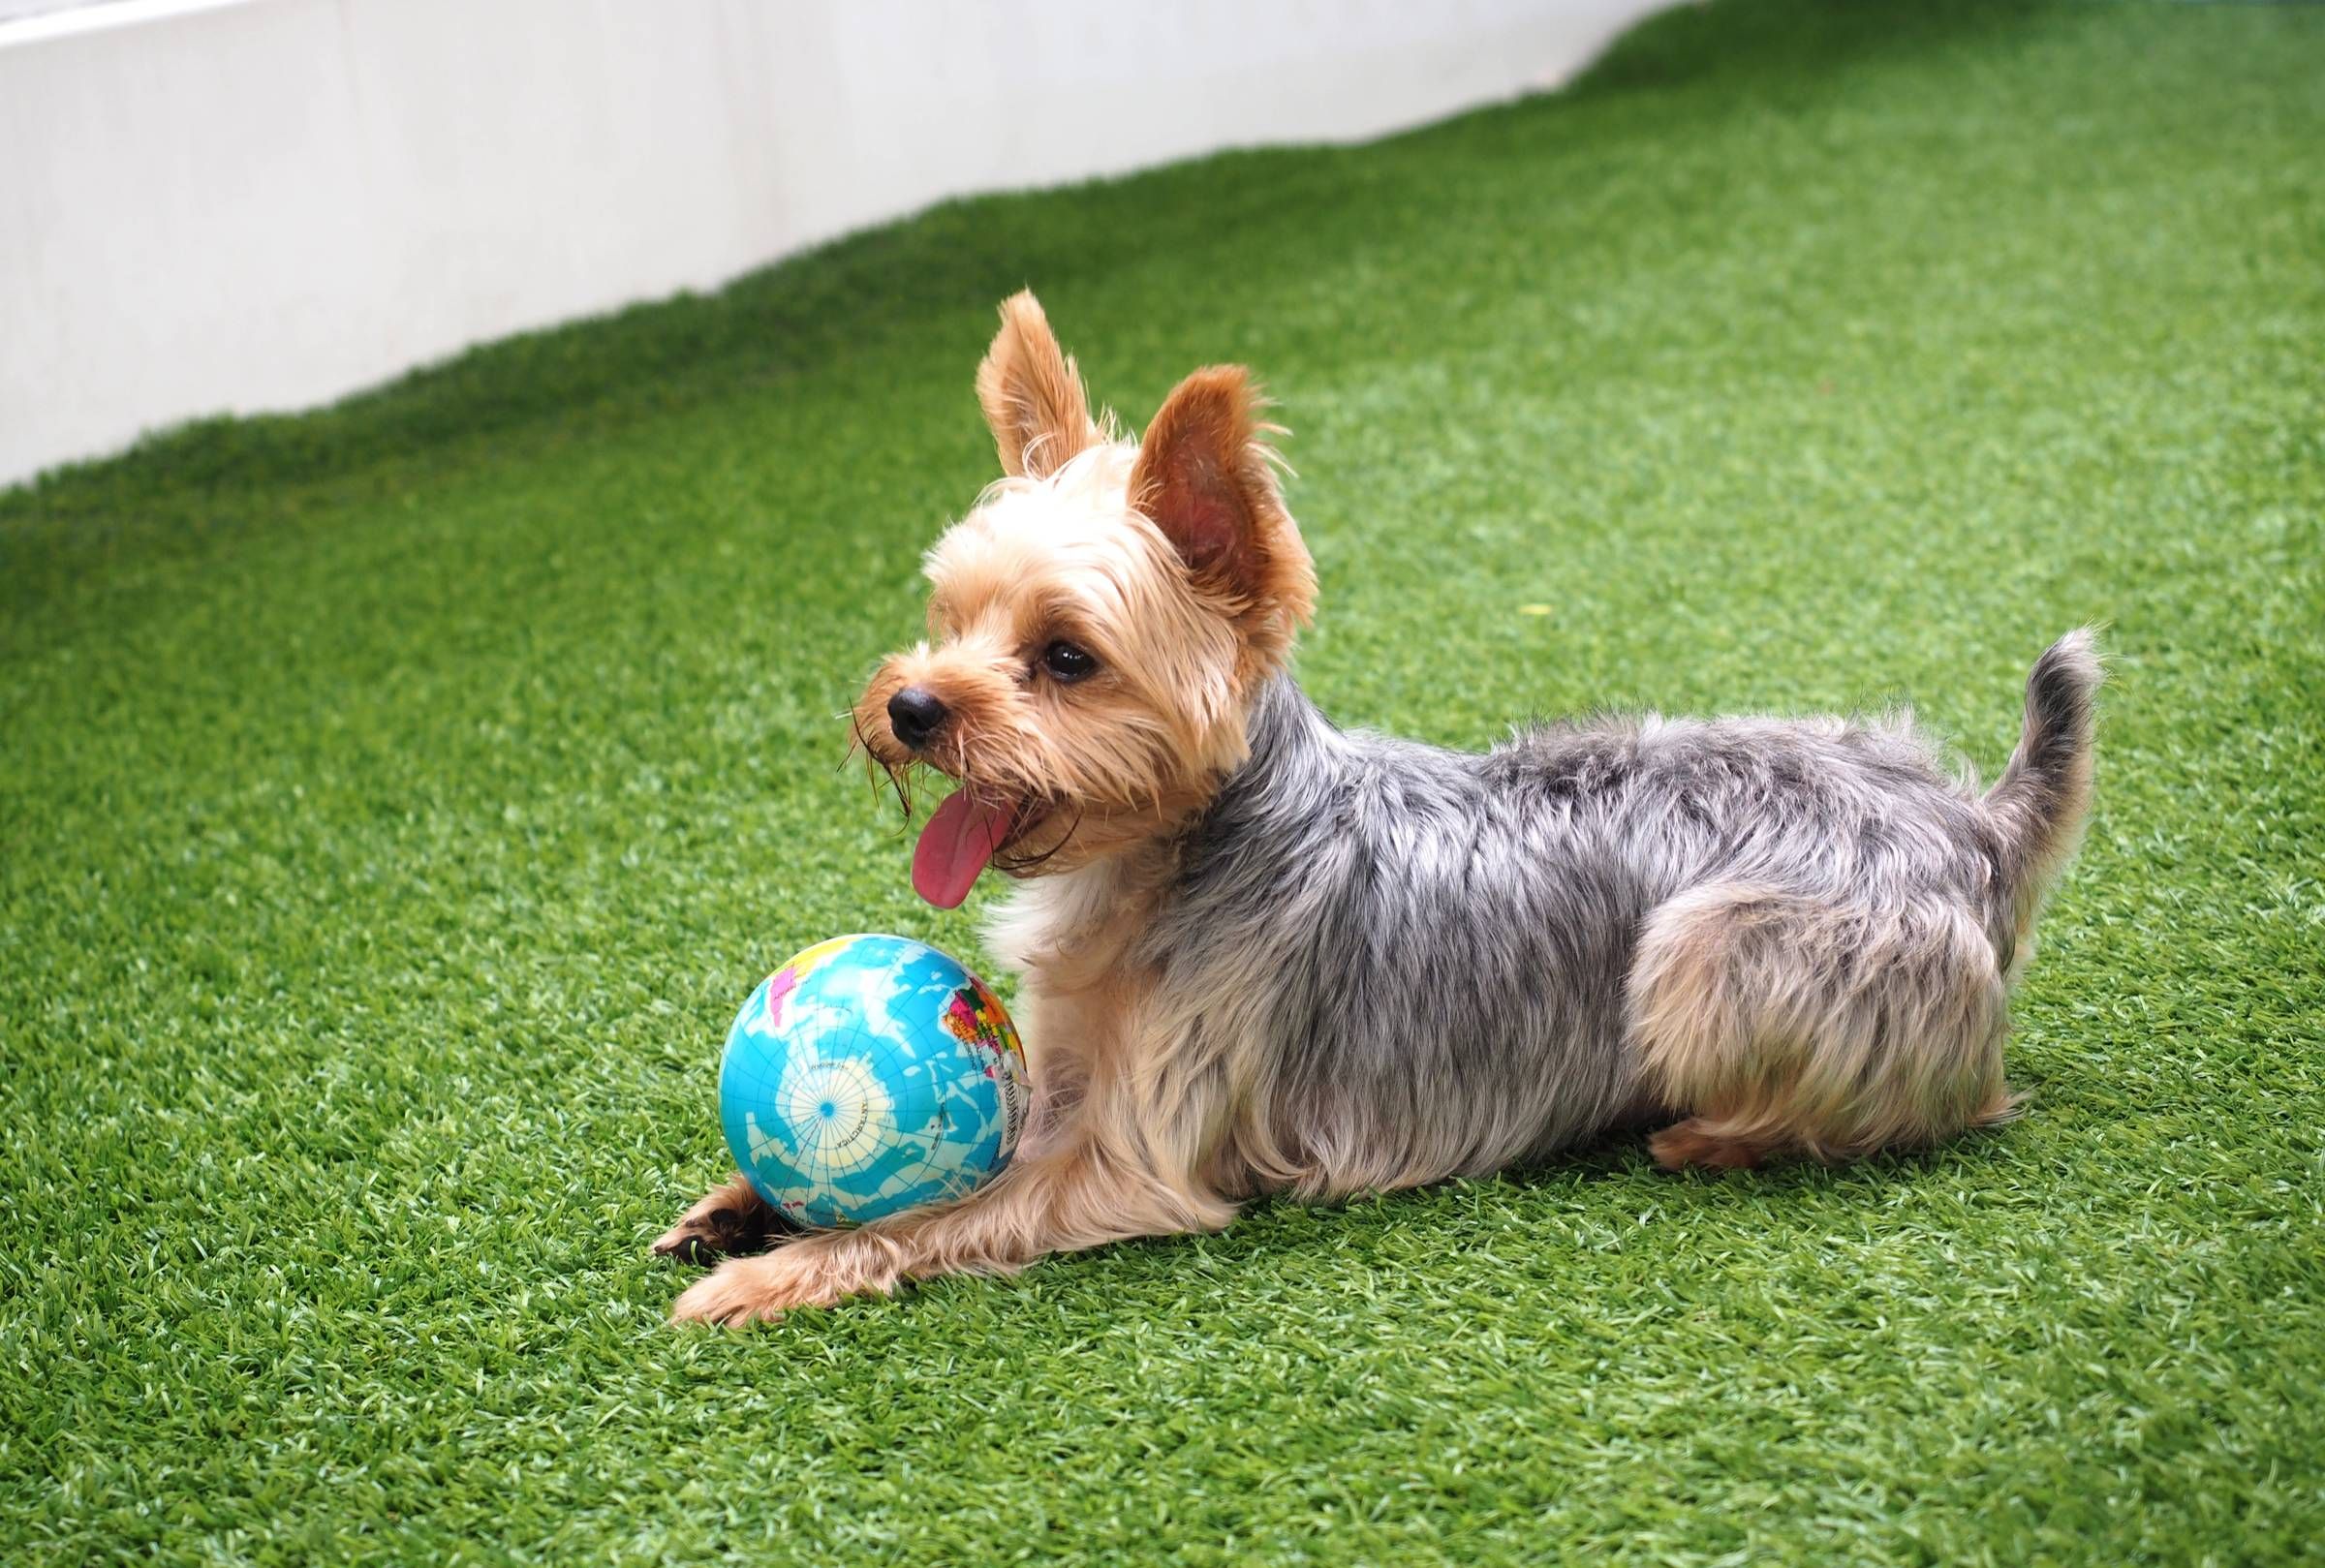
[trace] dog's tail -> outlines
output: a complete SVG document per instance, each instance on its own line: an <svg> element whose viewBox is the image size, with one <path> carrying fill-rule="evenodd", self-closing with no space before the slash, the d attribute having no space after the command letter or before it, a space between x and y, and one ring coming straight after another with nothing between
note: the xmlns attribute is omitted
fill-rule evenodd
<svg viewBox="0 0 2325 1568"><path fill-rule="evenodd" d="M2077 844L2091 804L2093 754L2094 694L2105 677L2094 631L2088 627L2063 635L2036 661L2028 682L2022 738L2004 772L1984 799L2010 851L2009 873L2022 906L2036 902Z"/></svg>

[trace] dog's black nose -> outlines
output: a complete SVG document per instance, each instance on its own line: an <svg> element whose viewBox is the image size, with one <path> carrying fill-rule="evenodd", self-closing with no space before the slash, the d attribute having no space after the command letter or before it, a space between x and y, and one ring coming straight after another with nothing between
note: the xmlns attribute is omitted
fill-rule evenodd
<svg viewBox="0 0 2325 1568"><path fill-rule="evenodd" d="M924 688L909 687L900 691L889 699L887 711L893 732L900 743L911 749L919 750L937 733L948 717L948 710L942 700Z"/></svg>

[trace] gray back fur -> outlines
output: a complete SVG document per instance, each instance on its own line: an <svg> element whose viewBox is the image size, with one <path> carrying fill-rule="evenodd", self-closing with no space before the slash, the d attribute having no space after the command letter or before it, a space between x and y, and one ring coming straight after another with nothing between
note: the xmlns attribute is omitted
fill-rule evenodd
<svg viewBox="0 0 2325 1568"><path fill-rule="evenodd" d="M1625 1038L1626 987L1643 921L1664 899L1714 879L1749 880L1853 907L1934 900L1968 911L2007 968L2012 933L2003 844L1993 817L1906 725L1824 720L1606 718L1534 727L1481 756L1336 728L1285 675L1255 705L1250 754L1184 842L1178 883L1142 947L1172 988L1238 990L1258 969L1268 986L1262 1077L1251 1111L1301 1171L1289 1184L1310 1196L1493 1170L1657 1114Z"/></svg>

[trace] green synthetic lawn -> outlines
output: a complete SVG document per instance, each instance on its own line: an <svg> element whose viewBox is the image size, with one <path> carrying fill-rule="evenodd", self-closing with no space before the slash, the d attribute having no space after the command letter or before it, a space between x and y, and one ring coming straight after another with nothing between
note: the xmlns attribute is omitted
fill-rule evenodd
<svg viewBox="0 0 2325 1568"><path fill-rule="evenodd" d="M0 1562L397 1561L2256 1562L2303 1557L2325 1529L2325 8L1837 6L1754 0L1656 20L1573 89L1365 148L1232 155L1107 185L954 204L698 297L493 347L321 415L196 427L0 500ZM916 552L993 473L968 383L1000 296L1031 282L1105 398L1138 418L1194 364L1247 359L1279 396L1324 601L1301 672L1342 719L1482 745L1517 715L1620 701L1693 710L1875 705L1904 694L1990 770L2013 739L2024 669L2051 636L2090 619L2113 624L2097 818L2020 997L2012 1076L2032 1097L2025 1121L1928 1156L1714 1180L1661 1176L1624 1142L1535 1172L1317 1212L1265 1206L1223 1237L1134 1245L730 1335L664 1325L688 1271L647 1257L646 1242L727 1167L709 1103L718 1036L746 988L796 945L840 930L893 929L976 954L975 922L914 902L900 823L842 757L841 711L872 659L917 627Z"/></svg>

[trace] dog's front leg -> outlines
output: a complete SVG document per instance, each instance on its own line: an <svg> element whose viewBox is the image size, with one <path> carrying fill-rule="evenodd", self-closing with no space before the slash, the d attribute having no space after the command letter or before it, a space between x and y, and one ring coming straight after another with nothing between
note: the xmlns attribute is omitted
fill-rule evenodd
<svg viewBox="0 0 2325 1568"><path fill-rule="evenodd" d="M741 1324L776 1317L790 1307L829 1305L851 1296L887 1293L907 1281L958 1272L1007 1275L1053 1251L1088 1247L1135 1237L1222 1228L1233 1215L1234 1205L1190 1182L1165 1180L1137 1157L1102 1150L1096 1139L1069 1126L1057 1144L1013 1165L987 1186L959 1200L878 1220L857 1229L811 1235L764 1256L730 1259L678 1297L672 1320Z"/></svg>

